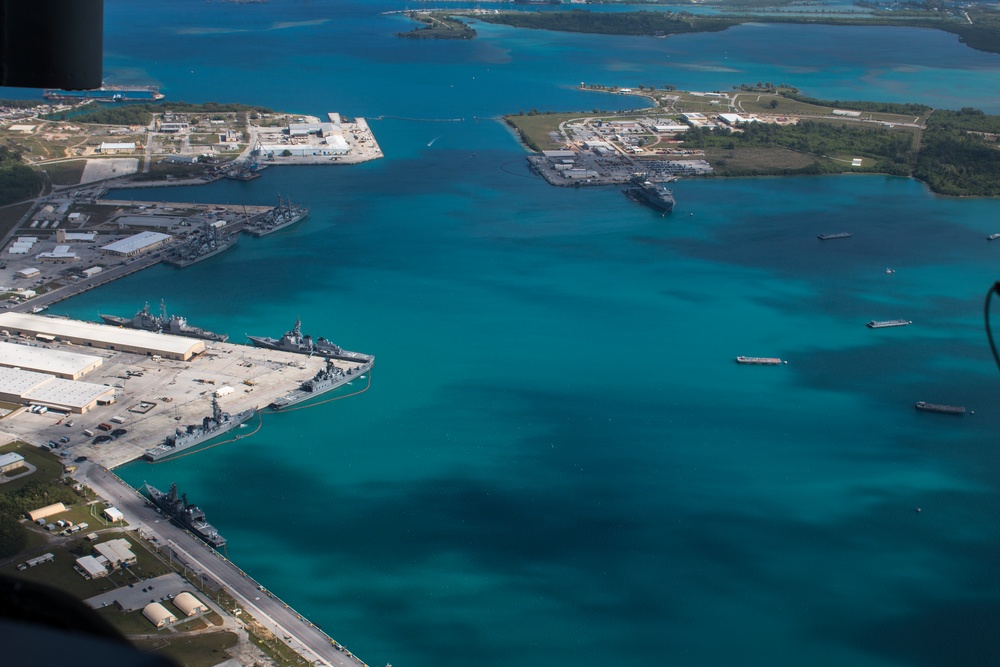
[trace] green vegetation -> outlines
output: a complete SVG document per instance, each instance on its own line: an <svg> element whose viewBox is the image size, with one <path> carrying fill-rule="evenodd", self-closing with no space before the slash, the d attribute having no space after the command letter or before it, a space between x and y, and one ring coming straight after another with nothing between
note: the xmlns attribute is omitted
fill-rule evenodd
<svg viewBox="0 0 1000 667"><path fill-rule="evenodd" d="M84 170L86 166L86 160L81 159L62 162L45 163L44 170L48 173L51 185L74 185L79 184Z"/></svg>
<svg viewBox="0 0 1000 667"><path fill-rule="evenodd" d="M967 10L972 24L954 10L942 11L936 9L905 11L880 11L856 17L845 16L841 13L814 12L807 15L794 13L760 12L761 4L753 0L739 5L726 4L731 13L724 16L710 16L665 12L591 12L584 10L552 12L504 11L497 13L479 13L473 10L446 12L451 16L460 16L485 22L527 28L586 33L662 36L685 33L719 31L748 22L798 24L818 24L848 26L881 26L926 28L941 30L957 35L961 41L971 48L1000 54L1000 14L991 7L978 6ZM766 6L771 7L779 3L767 1ZM749 12L740 15L737 11Z"/></svg>
<svg viewBox="0 0 1000 667"><path fill-rule="evenodd" d="M162 638L153 639L133 640L133 644L142 651L166 655L182 667L210 667L225 661L227 657L225 651L236 645L239 637L233 632L224 631L192 635L179 635L165 632ZM148 634L155 631L146 619L142 617L141 621L147 625L143 633Z"/></svg>
<svg viewBox="0 0 1000 667"><path fill-rule="evenodd" d="M840 109L921 117L932 111L931 107L916 103L903 103L860 101L831 101L816 99L801 95L794 89L777 91L781 96L788 99L811 105L833 109Z"/></svg>
<svg viewBox="0 0 1000 667"><path fill-rule="evenodd" d="M22 162L20 152L0 145L0 205L17 202L33 198L41 192L43 184L41 175Z"/></svg>
<svg viewBox="0 0 1000 667"><path fill-rule="evenodd" d="M488 23L509 25L514 27L586 33L625 35L653 35L657 36L701 32L721 31L741 23L741 19L701 16L685 13L640 11L636 12L606 13L575 9L567 12L534 12L510 11L472 15L475 19Z"/></svg>
<svg viewBox="0 0 1000 667"><path fill-rule="evenodd" d="M684 148L718 148L732 150L739 148L781 148L823 158L801 168L792 170L783 169L776 173L837 173L843 171L869 171L906 176L910 174L913 138L908 134L881 127L864 127L806 120L797 124L779 125L768 123L742 123L740 132L734 132L728 128L712 129L691 128L685 135ZM831 156L843 154L873 158L875 164L869 168L851 168L850 163L830 159ZM776 171L757 167L738 169L723 163L720 170L727 175L745 175L774 174Z"/></svg>
<svg viewBox="0 0 1000 667"><path fill-rule="evenodd" d="M0 207L0 238L14 228L24 214L34 206L34 201L23 201L21 202Z"/></svg>
<svg viewBox="0 0 1000 667"><path fill-rule="evenodd" d="M65 112L48 116L47 120L71 120L75 122L114 125L143 126L149 124L154 113L163 113L169 111L180 114L207 113L217 114L222 113L273 113L269 108L241 104L208 102L203 104L194 104L181 101L139 104L129 104L111 107L102 107L81 113Z"/></svg>
<svg viewBox="0 0 1000 667"><path fill-rule="evenodd" d="M397 37L417 39L472 39L477 35L476 31L467 25L440 12L409 12L408 17L424 25L408 32L396 33Z"/></svg>
<svg viewBox="0 0 1000 667"><path fill-rule="evenodd" d="M914 176L928 183L933 191L950 195L1000 196L1000 153L998 149L998 137L1000 133L1000 116L989 116L976 109L964 109L960 111L936 111L927 122L928 129L924 134Z"/></svg>

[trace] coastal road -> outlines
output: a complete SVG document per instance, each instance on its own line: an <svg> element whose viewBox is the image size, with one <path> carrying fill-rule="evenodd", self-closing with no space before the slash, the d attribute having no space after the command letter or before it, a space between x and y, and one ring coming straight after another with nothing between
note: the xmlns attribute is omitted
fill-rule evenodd
<svg viewBox="0 0 1000 667"><path fill-rule="evenodd" d="M175 560L179 560L190 572L189 578L210 578L220 583L239 604L260 623L314 665L333 667L366 667L364 663L345 649L339 651L329 636L261 586L230 561L198 539L161 516L155 509L148 505L146 499L108 470L90 462L79 465L75 477L123 512L127 522L132 526L144 525L160 536L164 546L173 550Z"/></svg>

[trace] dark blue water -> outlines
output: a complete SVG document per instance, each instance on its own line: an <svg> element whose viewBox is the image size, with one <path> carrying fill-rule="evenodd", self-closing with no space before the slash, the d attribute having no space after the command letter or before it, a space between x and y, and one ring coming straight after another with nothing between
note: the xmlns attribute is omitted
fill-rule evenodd
<svg viewBox="0 0 1000 667"><path fill-rule="evenodd" d="M758 80L787 81L821 98L907 100L994 111L1000 57L968 50L947 34L919 30L757 26L667 40L562 35L477 25L481 38L461 43L398 40L407 21L378 14L391 4L274 1L261 5L108 2L108 72L119 81L158 82L171 99L243 101L301 113L465 119L460 122L371 121L386 159L350 168L271 168L256 182L130 192L127 197L269 204L279 192L313 208L310 219L284 234L242 241L234 251L184 270L157 267L52 309L88 319L103 311L127 313L158 297L199 325L231 334L281 334L301 315L306 331L378 356L371 391L312 410L264 416L264 429L253 437L168 464L124 466L120 474L132 483L181 484L229 539L229 556L371 665L576 665L608 660L625 665L993 665L999 661L998 549L997 378L983 332L982 299L996 277L997 201L936 198L912 180L879 177L689 180L676 183L677 209L666 219L625 199L615 188L557 189L531 177L512 134L490 116L516 110L613 108L630 100L573 91L579 81L713 90ZM914 411L914 400L963 404L976 413L954 418ZM744 367L732 362L739 354L783 357L782 367ZM915 321L911 327L870 331L864 322L899 317ZM820 243L817 233L853 231L851 239Z"/></svg>

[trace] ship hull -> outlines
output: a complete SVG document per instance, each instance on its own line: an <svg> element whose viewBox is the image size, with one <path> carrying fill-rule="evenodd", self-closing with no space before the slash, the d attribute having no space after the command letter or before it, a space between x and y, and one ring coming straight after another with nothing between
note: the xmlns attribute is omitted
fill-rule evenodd
<svg viewBox="0 0 1000 667"><path fill-rule="evenodd" d="M236 245L238 237L234 237L232 241L224 245L221 245L214 250L197 256L184 258L171 258L166 260L167 263L178 268L183 268L210 258L223 253L229 250Z"/></svg>
<svg viewBox="0 0 1000 667"><path fill-rule="evenodd" d="M176 505L172 506L168 496L146 482L145 489L153 504L166 514L180 526L190 531L211 546L217 548L224 547L227 542L226 538L219 534L212 525L204 521L194 522L185 521L183 515L179 515L176 510Z"/></svg>
<svg viewBox="0 0 1000 667"><path fill-rule="evenodd" d="M193 327L181 329L158 326L154 327L136 326L135 322L131 319L113 315L99 314L99 316L105 323L110 325L139 330L158 332L219 342L224 342L228 341L228 334L221 334Z"/></svg>
<svg viewBox="0 0 1000 667"><path fill-rule="evenodd" d="M231 416L229 420L223 423L219 427L202 433L186 434L184 440L171 446L165 443L145 451L144 458L149 461L158 461L204 443L222 435L238 427L250 419L257 413L257 409L253 408Z"/></svg>
<svg viewBox="0 0 1000 667"><path fill-rule="evenodd" d="M636 186L625 189L624 193L632 200L650 207L663 213L668 213L672 211L675 202L672 197L668 198L655 194L640 186Z"/></svg>
<svg viewBox="0 0 1000 667"><path fill-rule="evenodd" d="M303 402L312 398L318 397L346 384L370 371L374 363L373 357L361 366L350 369L335 378L314 386L311 390L299 389L277 399L270 404L271 408L277 411Z"/></svg>
<svg viewBox="0 0 1000 667"><path fill-rule="evenodd" d="M308 212L294 216L289 220L273 225L260 227L245 228L244 231L252 236L259 238L285 229L300 222L308 217Z"/></svg>

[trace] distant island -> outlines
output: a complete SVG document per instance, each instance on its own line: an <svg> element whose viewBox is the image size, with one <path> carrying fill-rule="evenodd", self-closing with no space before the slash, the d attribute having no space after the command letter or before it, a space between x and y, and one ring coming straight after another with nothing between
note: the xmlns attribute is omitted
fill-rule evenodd
<svg viewBox="0 0 1000 667"><path fill-rule="evenodd" d="M560 185L596 185L621 182L629 173L654 172L660 175L743 176L854 173L878 173L915 178L926 183L934 193L952 196L1000 197L1000 116L989 115L977 109L941 110L918 104L820 100L803 96L793 86L762 82L734 86L733 91L695 92L676 91L672 86L627 88L589 84L582 87L596 92L641 95L655 104L651 108L625 112L601 111L566 113L519 112L504 118L531 151L556 151L551 171L543 173L550 182ZM575 156L593 154L589 163L575 163Z"/></svg>
<svg viewBox="0 0 1000 667"><path fill-rule="evenodd" d="M651 11L625 12L593 12L583 9L547 12L525 11L465 10L461 9L411 12L409 16L426 24L432 20L440 27L449 19L461 18L525 28L584 33L665 37L680 34L720 31L749 22L763 23L814 24L845 26L881 26L926 28L946 31L954 34L970 48L1000 54L1000 14L993 5L949 5L947 9L933 4L913 3L885 8L875 3L858 3L869 12L855 17L846 12L793 12L794 8L782 9L776 6L783 3L768 2L766 8L757 2L746 2L735 5L726 3L727 15L698 15L687 12ZM433 38L456 38L459 28L427 32L427 28L419 28L411 33L398 33L402 36L417 36Z"/></svg>

